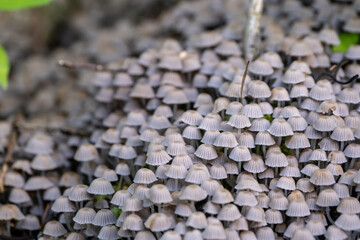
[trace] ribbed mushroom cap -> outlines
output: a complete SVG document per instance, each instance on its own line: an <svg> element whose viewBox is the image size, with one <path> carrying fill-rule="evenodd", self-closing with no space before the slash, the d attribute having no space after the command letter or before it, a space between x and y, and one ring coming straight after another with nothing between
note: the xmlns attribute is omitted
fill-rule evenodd
<svg viewBox="0 0 360 240"><path fill-rule="evenodd" d="M316 205L323 207L336 206L339 204L339 198L337 194L334 190L330 189L324 189L326 190L322 190L317 198Z"/></svg>
<svg viewBox="0 0 360 240"><path fill-rule="evenodd" d="M349 189L345 184L337 183L335 184L334 184L333 188L335 192L336 192L340 199L345 198L351 197L350 196Z"/></svg>
<svg viewBox="0 0 360 240"><path fill-rule="evenodd" d="M237 207L233 204L225 204L220 210L217 216L218 219L222 221L233 221L240 218L241 215Z"/></svg>
<svg viewBox="0 0 360 240"><path fill-rule="evenodd" d="M259 173L265 171L266 168L263 160L259 155L253 154L252 153L252 158L248 161L245 162L243 166L246 171L253 173Z"/></svg>
<svg viewBox="0 0 360 240"><path fill-rule="evenodd" d="M165 175L170 178L175 179L184 179L186 177L187 171L186 167L182 164L178 163L172 163L168 169L166 170Z"/></svg>
<svg viewBox="0 0 360 240"><path fill-rule="evenodd" d="M207 160L212 160L218 157L218 155L215 149L212 145L208 144L201 144L197 149L194 154L199 158ZM232 135L231 132L230 134Z"/></svg>
<svg viewBox="0 0 360 240"><path fill-rule="evenodd" d="M245 114L239 113L237 113L232 115L227 123L229 125L238 129L247 128L245 127L250 127L251 125L249 118Z"/></svg>
<svg viewBox="0 0 360 240"><path fill-rule="evenodd" d="M294 133L294 135L290 137L290 139L285 142L285 145L290 149L301 149L310 147L310 143L307 137L304 133Z"/></svg>
<svg viewBox="0 0 360 240"><path fill-rule="evenodd" d="M98 158L98 154L97 150L94 145L90 144L82 144L78 149L75 154L74 159L81 162L85 162L94 160Z"/></svg>
<svg viewBox="0 0 360 240"><path fill-rule="evenodd" d="M348 236L347 235L345 232L336 226L334 225L332 225L328 227L326 233L325 232L325 237L330 240L340 240L347 239Z"/></svg>
<svg viewBox="0 0 360 240"><path fill-rule="evenodd" d="M202 233L202 237L205 239L226 239L226 234L224 229L221 223L210 223L205 229Z"/></svg>
<svg viewBox="0 0 360 240"><path fill-rule="evenodd" d="M329 138L323 138L318 144L320 148L324 150L325 151L335 151L339 150L339 146L338 142L333 140Z"/></svg>
<svg viewBox="0 0 360 240"><path fill-rule="evenodd" d="M146 193L146 197L155 204L168 203L172 201L173 200L168 189L165 185L161 184L154 184Z"/></svg>
<svg viewBox="0 0 360 240"><path fill-rule="evenodd" d="M136 172L133 182L134 180L134 183L145 184L150 184L156 181L157 179L155 175L150 169L142 168Z"/></svg>
<svg viewBox="0 0 360 240"><path fill-rule="evenodd" d="M151 152L148 156L146 160L146 163L153 166L157 166L162 165L168 163L171 159L171 158L167 152L163 150L159 149L160 150L155 150ZM172 150L171 148L168 150ZM178 155L177 153L176 155Z"/></svg>
<svg viewBox="0 0 360 240"><path fill-rule="evenodd" d="M296 188L294 179L292 177L288 177L284 176L280 178L279 179L276 185L277 187L285 190L295 190Z"/></svg>
<svg viewBox="0 0 360 240"><path fill-rule="evenodd" d="M32 175L33 173L30 166L30 162L28 160L18 159L20 160L16 160L12 165L11 168L16 170L20 170L27 173L27 174Z"/></svg>
<svg viewBox="0 0 360 240"><path fill-rule="evenodd" d="M184 112L179 119L181 123L182 122L185 123L185 124L197 126L202 122L203 118L199 112L193 110L189 110L185 112Z"/></svg>
<svg viewBox="0 0 360 240"><path fill-rule="evenodd" d="M258 104L252 103L250 104L246 104L248 105L243 106L240 112L244 114L250 118L263 118L264 116L262 110Z"/></svg>
<svg viewBox="0 0 360 240"><path fill-rule="evenodd" d="M67 196L62 196L58 198L57 198L53 204L51 208L52 211L57 212L75 212L76 210L76 208L74 204L69 200Z"/></svg>
<svg viewBox="0 0 360 240"><path fill-rule="evenodd" d="M116 217L114 213L111 210L107 209L100 209L96 214L92 222L93 225L98 226L105 226L111 224L115 224L116 222Z"/></svg>
<svg viewBox="0 0 360 240"><path fill-rule="evenodd" d="M267 98L271 96L271 91L268 85L264 82L259 80L254 80L256 81L251 81L248 85L248 87L247 94L252 97L255 98Z"/></svg>
<svg viewBox="0 0 360 240"><path fill-rule="evenodd" d="M168 128L172 125L171 124L167 118L168 117L166 117L162 115L156 114L158 115L153 115L150 119L148 126L148 127L159 130Z"/></svg>
<svg viewBox="0 0 360 240"><path fill-rule="evenodd" d="M37 216L28 214L28 215L25 216L25 219L21 220L17 223L16 227L20 229L32 231L41 229L40 222Z"/></svg>
<svg viewBox="0 0 360 240"><path fill-rule="evenodd" d="M150 215L145 222L145 227L149 229L153 232L159 232L168 230L171 226L171 223L166 215L162 213L154 213Z"/></svg>
<svg viewBox="0 0 360 240"><path fill-rule="evenodd" d="M313 236L311 231L309 229L305 228L299 228L295 230L292 235L291 239L296 240L301 240L306 239L311 240L315 240L314 236Z"/></svg>
<svg viewBox="0 0 360 240"><path fill-rule="evenodd" d="M285 167L288 165L288 161L287 160L286 155L279 151L274 151L267 154L265 161L265 165L266 165L270 167Z"/></svg>
<svg viewBox="0 0 360 240"><path fill-rule="evenodd" d="M257 145L270 146L275 144L275 141L270 134L266 131L259 131L256 136L255 139L255 145Z"/></svg>
<svg viewBox="0 0 360 240"><path fill-rule="evenodd" d="M134 98L151 99L155 97L155 94L152 87L147 83L142 82L137 82L133 88L130 93L130 97Z"/></svg>
<svg viewBox="0 0 360 240"><path fill-rule="evenodd" d="M286 213L287 216L296 217L304 217L310 215L309 207L305 201L300 199L296 199L291 202L290 203Z"/></svg>
<svg viewBox="0 0 360 240"><path fill-rule="evenodd" d="M233 133L229 132L223 132L219 135L217 136L214 142L214 146L221 147L233 148L238 145L237 141Z"/></svg>
<svg viewBox="0 0 360 240"><path fill-rule="evenodd" d="M193 212L189 217L187 221L186 222L186 226L188 226L197 229L202 229L206 228L207 224L206 217L204 213L200 212Z"/></svg>
<svg viewBox="0 0 360 240"><path fill-rule="evenodd" d="M278 224L283 223L283 218L281 212L279 210L269 209L265 211L265 219L268 224Z"/></svg>
<svg viewBox="0 0 360 240"><path fill-rule="evenodd" d="M107 180L103 178L97 178L92 181L88 189L87 190L88 193L96 195L105 195L112 194L115 192L110 182Z"/></svg>
<svg viewBox="0 0 360 240"><path fill-rule="evenodd" d="M319 220L311 220L306 224L305 228L309 230L313 236L320 236L325 234L326 230L324 224Z"/></svg>
<svg viewBox="0 0 360 240"><path fill-rule="evenodd" d="M286 71L282 79L282 82L286 84L290 84L294 85L305 81L305 77L304 73L297 69L290 69Z"/></svg>
<svg viewBox="0 0 360 240"><path fill-rule="evenodd" d="M359 201L356 198L350 197L346 198L341 199L339 204L337 208L337 211L341 213L354 213L356 214L360 212L360 205Z"/></svg>
<svg viewBox="0 0 360 240"><path fill-rule="evenodd" d="M325 169L317 169L313 174L310 179L310 182L318 186L328 186L334 184L335 182L334 178L332 174L329 170Z"/></svg>
<svg viewBox="0 0 360 240"><path fill-rule="evenodd" d="M44 176L36 176L29 178L24 186L24 189L28 191L44 190L54 186L54 185L49 179Z"/></svg>
<svg viewBox="0 0 360 240"><path fill-rule="evenodd" d="M129 164L123 163L125 162L121 162L119 163L118 163L115 169L116 174L120 175L121 176L126 176L130 175L130 169L128 165Z"/></svg>
<svg viewBox="0 0 360 240"><path fill-rule="evenodd" d="M309 45L304 41L300 40L296 40L291 46L288 53L290 56L297 57L303 57L308 56L312 54L313 54L313 52Z"/></svg>
<svg viewBox="0 0 360 240"><path fill-rule="evenodd" d="M210 177L213 179L226 179L228 177L227 174L225 167L221 166L223 165L216 164L211 167L209 173L210 171Z"/></svg>
<svg viewBox="0 0 360 240"><path fill-rule="evenodd" d="M188 172L185 179L186 182L196 184L200 184L204 181L210 178L210 174L206 168L201 168L196 166L200 164L195 164L197 165L193 165Z"/></svg>
<svg viewBox="0 0 360 240"><path fill-rule="evenodd" d="M123 223L122 224L121 228L124 230L135 231L139 231L144 230L144 228L143 221L141 217L135 214L129 214L131 215L126 216Z"/></svg>
<svg viewBox="0 0 360 240"><path fill-rule="evenodd" d="M250 63L249 68L249 72L251 72L253 74L263 76L267 76L271 75L274 71L271 66L269 62L263 59L258 59Z"/></svg>
<svg viewBox="0 0 360 240"><path fill-rule="evenodd" d="M249 148L255 148L255 141L253 135L248 132L244 132L240 134L238 134L237 139L240 146L243 146Z"/></svg>
<svg viewBox="0 0 360 240"><path fill-rule="evenodd" d="M200 186L192 184L187 186L184 189L183 188L179 197L180 200L199 201L200 201L206 198L207 196L207 194Z"/></svg>
<svg viewBox="0 0 360 240"><path fill-rule="evenodd" d="M184 165L186 169L188 169L192 167L193 165L192 159L189 154L183 155L182 154L177 156L173 159L172 163L175 164L180 164ZM193 154L192 157L195 157L196 158Z"/></svg>
<svg viewBox="0 0 360 240"><path fill-rule="evenodd" d="M258 206L253 206L255 207L249 207L248 211L246 213L245 218L250 221L259 222L261 222L265 220L265 214L263 208L262 208Z"/></svg>
<svg viewBox="0 0 360 240"><path fill-rule="evenodd" d="M314 191L314 185L311 183L309 178L302 178L298 180L296 184L296 188L301 191L305 193L306 193Z"/></svg>
<svg viewBox="0 0 360 240"><path fill-rule="evenodd" d="M59 186L62 187L71 187L76 185L80 183L81 181L81 175L75 172L69 171L70 172L65 172L61 177L59 182Z"/></svg>
<svg viewBox="0 0 360 240"><path fill-rule="evenodd" d="M120 238L120 236L118 234L118 228L114 225L107 225L102 227L97 237L102 240L115 240Z"/></svg>
<svg viewBox="0 0 360 240"><path fill-rule="evenodd" d="M41 171L45 171L52 170L58 167L57 163L56 162L50 155L46 154L39 154L32 160L31 164L31 168L32 168L35 170Z"/></svg>
<svg viewBox="0 0 360 240"><path fill-rule="evenodd" d="M255 206L259 203L258 202L254 194L255 193L253 193L249 191L239 191L237 195L236 196L234 203L239 206Z"/></svg>
<svg viewBox="0 0 360 240"><path fill-rule="evenodd" d="M276 52L266 52L260 56L260 58L265 60L274 68L282 69L284 66L284 65L278 53Z"/></svg>
<svg viewBox="0 0 360 240"><path fill-rule="evenodd" d="M360 29L360 27L359 29L360 20L359 18L355 16L356 17L352 17L348 19L347 20L344 26L344 30L348 32L357 33L359 33Z"/></svg>
<svg viewBox="0 0 360 240"><path fill-rule="evenodd" d="M168 148L167 146L166 151L169 155L174 156L180 155L183 154L187 154L187 152L185 144L181 141L172 141L171 143L170 141Z"/></svg>
<svg viewBox="0 0 360 240"><path fill-rule="evenodd" d="M175 214L183 217L189 217L192 213L194 210L189 203L183 202L181 202L176 205L176 208L174 212Z"/></svg>
<svg viewBox="0 0 360 240"><path fill-rule="evenodd" d="M25 219L25 217L17 206L12 204L5 204L1 206L0 207L0 220L8 221L15 220L21 220Z"/></svg>
<svg viewBox="0 0 360 240"><path fill-rule="evenodd" d="M5 186L14 187L20 188L24 186L24 177L19 173L15 171L9 171L5 173L4 184Z"/></svg>
<svg viewBox="0 0 360 240"><path fill-rule="evenodd" d="M46 235L53 237L58 237L63 235L67 233L67 231L64 227L60 222L54 220L54 221L47 222L44 227L43 233Z"/></svg>
<svg viewBox="0 0 360 240"><path fill-rule="evenodd" d="M82 224L91 224L93 221L95 217L96 213L94 209L93 208L89 208L85 207L78 210L76 214L73 218L73 220L75 223Z"/></svg>
<svg viewBox="0 0 360 240"><path fill-rule="evenodd" d="M267 131L274 136L279 137L289 136L294 134L290 124L283 119L281 118L277 118L279 119L274 119L269 128Z"/></svg>
<svg viewBox="0 0 360 240"><path fill-rule="evenodd" d="M358 92L354 89L350 88L345 88L337 95L337 99L341 102L351 104L356 104L360 102L360 96Z"/></svg>
<svg viewBox="0 0 360 240"><path fill-rule="evenodd" d="M245 177L240 178L240 179L235 187L235 189L240 190L249 190L258 192L262 192L263 191L258 182L254 178L245 176L247 177Z"/></svg>
<svg viewBox="0 0 360 240"><path fill-rule="evenodd" d="M24 190L20 188L12 188L12 189L9 196L9 201L12 203L19 204L23 204L28 202L32 202L30 195Z"/></svg>
<svg viewBox="0 0 360 240"><path fill-rule="evenodd" d="M324 28L319 32L318 39L326 44L331 45L336 45L340 44L340 41L338 35L335 30L327 28Z"/></svg>
<svg viewBox="0 0 360 240"><path fill-rule="evenodd" d="M237 147L233 148L229 156L229 158L237 162L249 161L251 158L252 157L248 148L244 146L235 146Z"/></svg>
<svg viewBox="0 0 360 240"><path fill-rule="evenodd" d="M152 233L150 231L146 230L145 231L141 231L136 233L134 240L140 240L145 239L152 240L156 240L156 239Z"/></svg>
<svg viewBox="0 0 360 240"><path fill-rule="evenodd" d="M309 95L312 99L319 101L331 100L331 93L327 85L320 83L318 83L310 90Z"/></svg>
<svg viewBox="0 0 360 240"><path fill-rule="evenodd" d="M200 129L195 126L187 126L184 130L182 134L183 137L187 139L195 140L199 140L202 139L202 135L200 131Z"/></svg>
<svg viewBox="0 0 360 240"><path fill-rule="evenodd" d="M359 144L351 143L349 144L348 144L344 150L344 153L346 157L351 158L358 158L360 155L360 146Z"/></svg>
<svg viewBox="0 0 360 240"><path fill-rule="evenodd" d="M229 227L232 229L237 230L247 230L249 229L248 224L248 223L245 217L241 216L240 218L232 222Z"/></svg>
<svg viewBox="0 0 360 240"><path fill-rule="evenodd" d="M357 230L359 229L360 219L358 215L351 213L344 213L340 215L335 222L335 225L345 231L352 231Z"/></svg>
<svg viewBox="0 0 360 240"><path fill-rule="evenodd" d="M284 196L278 195L280 196L273 196L270 201L269 205L271 208L271 209L283 211L288 209L289 203L288 199Z"/></svg>
<svg viewBox="0 0 360 240"><path fill-rule="evenodd" d="M49 154L53 152L53 148L52 150L54 144L53 139L48 134L41 132L37 132L30 138L26 145L25 150L27 153L36 154Z"/></svg>

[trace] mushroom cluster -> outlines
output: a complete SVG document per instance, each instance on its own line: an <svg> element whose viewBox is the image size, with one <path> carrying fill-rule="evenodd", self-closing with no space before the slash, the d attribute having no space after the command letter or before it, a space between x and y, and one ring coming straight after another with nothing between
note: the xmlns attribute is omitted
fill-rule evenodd
<svg viewBox="0 0 360 240"><path fill-rule="evenodd" d="M137 57L125 58L120 62L110 63L120 71L96 73L92 80L91 94L97 105L85 121L90 136L66 132L53 135L44 131L21 131L13 152L21 157L14 161L4 176L6 198L0 208L0 221L4 222L9 235L17 229L38 233L39 239L137 239L185 240L246 239L272 240L279 239L357 239L360 228L360 170L360 83L354 82L343 84L360 72L360 45L351 45L345 54L331 51L331 46L339 44L339 32L360 33L360 19L357 15L360 5L357 0L352 5L336 4L326 0L318 0L303 6L300 1L271 1L265 6L258 57L247 65L242 55L244 20L246 1L230 1L205 1L181 3L162 18L167 30L179 31L186 40L166 39L159 47L145 50ZM5 122L0 124L0 138L6 142L10 139L11 125Z"/></svg>

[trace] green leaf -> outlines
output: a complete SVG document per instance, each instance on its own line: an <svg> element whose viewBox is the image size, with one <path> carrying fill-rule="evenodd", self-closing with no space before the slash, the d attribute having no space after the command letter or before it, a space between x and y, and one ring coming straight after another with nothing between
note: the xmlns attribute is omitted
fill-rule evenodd
<svg viewBox="0 0 360 240"><path fill-rule="evenodd" d="M359 40L359 34L355 33L342 33L339 35L340 43L341 44L332 47L332 51L337 52L341 52L346 53L346 52L350 46L350 45L357 44Z"/></svg>
<svg viewBox="0 0 360 240"><path fill-rule="evenodd" d="M41 6L45 5L51 2L53 0L0 0L0 10L16 10L29 8Z"/></svg>
<svg viewBox="0 0 360 240"><path fill-rule="evenodd" d="M117 218L119 217L122 211L119 207L112 207L111 210L115 215Z"/></svg>
<svg viewBox="0 0 360 240"><path fill-rule="evenodd" d="M0 46L0 84L3 89L7 89L8 85L8 78L10 67L9 60L7 55L6 52L2 46Z"/></svg>

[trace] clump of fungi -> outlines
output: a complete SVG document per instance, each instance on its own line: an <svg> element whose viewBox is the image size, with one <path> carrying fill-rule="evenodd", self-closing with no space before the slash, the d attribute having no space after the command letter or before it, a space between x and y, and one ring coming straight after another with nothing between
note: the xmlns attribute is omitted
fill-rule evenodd
<svg viewBox="0 0 360 240"><path fill-rule="evenodd" d="M16 156L3 177L5 199L0 207L0 220L6 226L8 236L17 230L27 230L43 239L53 238L68 239L199 239L355 239L359 238L360 148L360 83L356 82L360 69L359 45L352 45L345 55L331 51L330 46L338 44L340 31L360 33L360 19L356 16L359 9L358 0L350 5L333 4L329 1L315 1L303 6L300 1L271 1L265 7L261 30L260 54L247 66L242 53L246 1L229 1L199 1L179 3L169 14L158 20L155 27L176 30L185 40L165 39L160 47L147 49L137 57L125 58L108 66L114 67L95 74L89 92L97 105L88 115L86 128L91 134L86 136L75 133L54 133L42 131L27 132L20 129L13 155ZM0 138L10 142L11 125L3 121L0 125ZM345 22L344 28L339 28L339 22ZM205 30L214 25L211 31ZM333 15L332 11L342 13Z"/></svg>

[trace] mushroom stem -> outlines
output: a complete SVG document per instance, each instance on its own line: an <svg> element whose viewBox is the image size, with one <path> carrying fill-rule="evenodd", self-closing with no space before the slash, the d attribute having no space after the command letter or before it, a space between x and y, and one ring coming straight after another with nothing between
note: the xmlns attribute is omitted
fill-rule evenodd
<svg viewBox="0 0 360 240"><path fill-rule="evenodd" d="M352 169L356 161L356 158L352 158L351 163L350 161L349 169Z"/></svg>
<svg viewBox="0 0 360 240"><path fill-rule="evenodd" d="M42 215L43 215L44 210L43 205L43 203L41 195L40 190L37 190L36 193L39 206L41 216Z"/></svg>
<svg viewBox="0 0 360 240"><path fill-rule="evenodd" d="M296 151L296 159L299 160L300 150L301 149L296 149L295 153Z"/></svg>
<svg viewBox="0 0 360 240"><path fill-rule="evenodd" d="M117 188L118 191L121 187L123 179L123 177L121 174Z"/></svg>
<svg viewBox="0 0 360 240"><path fill-rule="evenodd" d="M69 230L69 231L73 232L74 231L70 223L71 223L72 214L69 212L65 212L64 214L66 225Z"/></svg>
<svg viewBox="0 0 360 240"><path fill-rule="evenodd" d="M277 143L279 147L281 146L282 138L283 137L278 137L278 143Z"/></svg>
<svg viewBox="0 0 360 240"><path fill-rule="evenodd" d="M330 207L328 207L330 206L326 207L326 215L329 220L333 226L334 224L335 226L335 223L330 214Z"/></svg>
<svg viewBox="0 0 360 240"><path fill-rule="evenodd" d="M6 221L7 231L8 236L11 236L11 220L7 220L9 221Z"/></svg>
<svg viewBox="0 0 360 240"><path fill-rule="evenodd" d="M174 189L175 187L175 191L178 191L178 179L175 179L174 186L175 184Z"/></svg>

